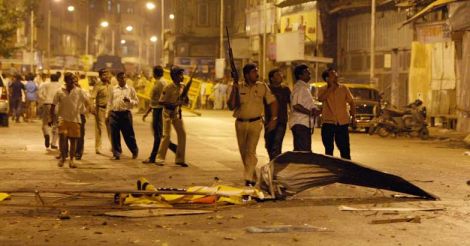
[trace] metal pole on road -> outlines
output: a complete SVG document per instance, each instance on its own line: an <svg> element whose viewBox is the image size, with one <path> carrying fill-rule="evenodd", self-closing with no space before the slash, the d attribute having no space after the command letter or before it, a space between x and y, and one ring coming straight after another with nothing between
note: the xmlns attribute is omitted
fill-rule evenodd
<svg viewBox="0 0 470 246"><path fill-rule="evenodd" d="M376 5L376 0L370 0L372 1L371 8L371 22L370 51L370 82L374 84L372 85L376 88L378 88L377 82L375 79L375 73L374 75L375 69L375 25Z"/></svg>

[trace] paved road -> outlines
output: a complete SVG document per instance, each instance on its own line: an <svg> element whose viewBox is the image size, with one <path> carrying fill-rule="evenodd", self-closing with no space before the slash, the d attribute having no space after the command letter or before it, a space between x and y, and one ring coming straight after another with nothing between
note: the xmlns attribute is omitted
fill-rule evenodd
<svg viewBox="0 0 470 246"><path fill-rule="evenodd" d="M441 197L442 201L432 202L394 200L387 197L392 193L345 185L333 185L312 190L288 201L219 209L217 215L125 220L92 216L92 209L73 211L74 215L70 221L56 221L57 209L35 209L12 206L0 206L0 214L4 219L0 220L0 245L25 244L63 244L64 240L72 244L133 244L206 245L226 244L235 245L254 243L262 245L283 245L287 244L304 245L320 244L331 245L362 245L366 244L407 245L463 245L470 230L469 187L465 182L470 179L470 157L463 155L465 151L460 142L435 140L425 141L407 138L392 138L386 139L361 133L351 135L352 159L373 168L400 175L428 191ZM79 169L57 168L54 156L56 152L44 150L39 123L12 123L11 128L0 128L0 188L60 188L64 189L97 188L133 188L136 179L144 176L160 187L186 187L192 185L211 185L216 177L228 184L242 185L242 168L237 147L234 129L234 121L229 112L204 111L201 118L186 113L185 124L188 134L187 159L192 167L184 169L173 164L174 156L170 151L164 167L140 164L148 155L153 141L149 122L142 122L141 115L136 115L134 121L140 153L139 160L132 160L130 152L123 146L124 154L121 161L110 161L111 153L100 155L94 154L93 117L88 117L85 154L82 161L77 162ZM334 232L324 233L297 233L260 235L246 234L242 228L252 225L305 224L329 227ZM353 206L444 206L448 209L443 212L426 212L398 214L389 214L365 212L357 213L339 212L337 206L342 204ZM422 216L421 224L402 223L381 225L367 224L373 219L409 216ZM318 128L313 137L314 152L323 153ZM258 146L259 162L266 162L268 158L262 139ZM283 149L292 150L292 137L288 131ZM32 198L22 197L3 204L14 204L26 201L35 204Z"/></svg>

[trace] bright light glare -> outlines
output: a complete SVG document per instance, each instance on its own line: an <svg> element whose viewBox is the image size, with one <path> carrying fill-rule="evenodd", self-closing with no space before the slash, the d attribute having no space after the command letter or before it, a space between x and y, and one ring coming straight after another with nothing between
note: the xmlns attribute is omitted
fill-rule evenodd
<svg viewBox="0 0 470 246"><path fill-rule="evenodd" d="M157 36L152 36L150 39L151 42L157 42L158 39Z"/></svg>
<svg viewBox="0 0 470 246"><path fill-rule="evenodd" d="M129 33L130 32L133 30L133 26L130 25L126 27L126 29Z"/></svg>
<svg viewBox="0 0 470 246"><path fill-rule="evenodd" d="M73 12L75 9L75 7L71 5L67 7L67 9L69 12Z"/></svg>
<svg viewBox="0 0 470 246"><path fill-rule="evenodd" d="M100 24L100 26L105 28L109 26L109 23L106 21L102 21Z"/></svg>
<svg viewBox="0 0 470 246"><path fill-rule="evenodd" d="M156 5L152 2L147 2L146 4L146 8L150 10L151 10L155 9Z"/></svg>
<svg viewBox="0 0 470 246"><path fill-rule="evenodd" d="M169 17L172 21L175 17L175 15L174 14L170 14Z"/></svg>
<svg viewBox="0 0 470 246"><path fill-rule="evenodd" d="M122 39L124 40L121 40L121 44L126 44L126 40Z"/></svg>

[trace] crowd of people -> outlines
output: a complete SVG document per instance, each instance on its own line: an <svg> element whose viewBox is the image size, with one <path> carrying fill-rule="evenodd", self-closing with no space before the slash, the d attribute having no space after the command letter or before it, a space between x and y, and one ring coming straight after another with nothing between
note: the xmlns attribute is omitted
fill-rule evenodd
<svg viewBox="0 0 470 246"><path fill-rule="evenodd" d="M106 69L99 70L99 79L91 88L84 75L69 73L62 74L58 73L49 76L34 76L30 73L24 78L19 75L3 77L2 82L6 80L10 93L11 110L13 119L18 122L22 116L25 121L31 121L37 113L42 120L42 127L45 148L59 149L58 166L62 167L69 157L69 168L76 168L74 161L82 158L84 147L85 124L89 113L93 114L95 119L95 154L102 154L102 140L106 135L111 144L112 160L120 160L122 152L121 141L122 136L134 159L138 158L139 150L133 127L133 108L138 106L145 120L152 111L153 146L149 157L142 162L146 164L163 165L168 149L175 153L175 164L184 167L188 167L185 156L186 148L186 134L181 113L181 106L189 102L189 98L185 94L184 69L174 66L170 70L171 83L164 79L164 70L160 65L153 68L153 78L146 87L142 81L129 79L124 72L119 72L114 76ZM321 138L327 155L333 155L335 141L342 158L351 159L348 128L350 121L354 122L355 106L351 93L347 87L338 83L338 75L335 69L328 69L321 74L327 85L319 91L319 99L323 104L322 109L317 108L311 93L309 84L311 74L308 66L302 63L294 68L295 83L292 91L283 84L283 75L279 69L274 69L269 72L267 83L259 81L258 66L250 63L243 67L243 81L239 82L237 77L230 86L226 83L202 83L198 105L202 108L208 108L211 97L215 98L211 106L215 109L229 109L234 111L235 125L238 145L244 168L245 185L254 186L256 182L255 167L257 163L256 149L263 127L266 147L270 161L282 153L283 139L288 128L292 131L294 151L312 151L312 140L315 118L322 113L322 129ZM171 142L170 138L172 126L176 130L177 144ZM139 93L145 93L146 89L150 100L139 100Z"/></svg>

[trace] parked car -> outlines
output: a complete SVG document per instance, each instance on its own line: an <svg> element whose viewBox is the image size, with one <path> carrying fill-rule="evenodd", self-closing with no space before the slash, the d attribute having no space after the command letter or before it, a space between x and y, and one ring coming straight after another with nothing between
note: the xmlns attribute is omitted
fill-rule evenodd
<svg viewBox="0 0 470 246"><path fill-rule="evenodd" d="M7 90L5 86L0 86L0 126L8 127L9 123L9 103L8 99Z"/></svg>
<svg viewBox="0 0 470 246"><path fill-rule="evenodd" d="M351 92L353 96L354 101L356 105L356 129L352 130L359 130L363 129L367 132L369 128L371 120L377 116L380 108L380 98L379 91L371 86L370 85L353 83L341 83L348 87ZM318 89L327 85L325 82L315 82L310 84L311 90L312 95L316 101L316 103L321 109L322 103L318 101ZM321 115L317 121L317 126L321 126Z"/></svg>

